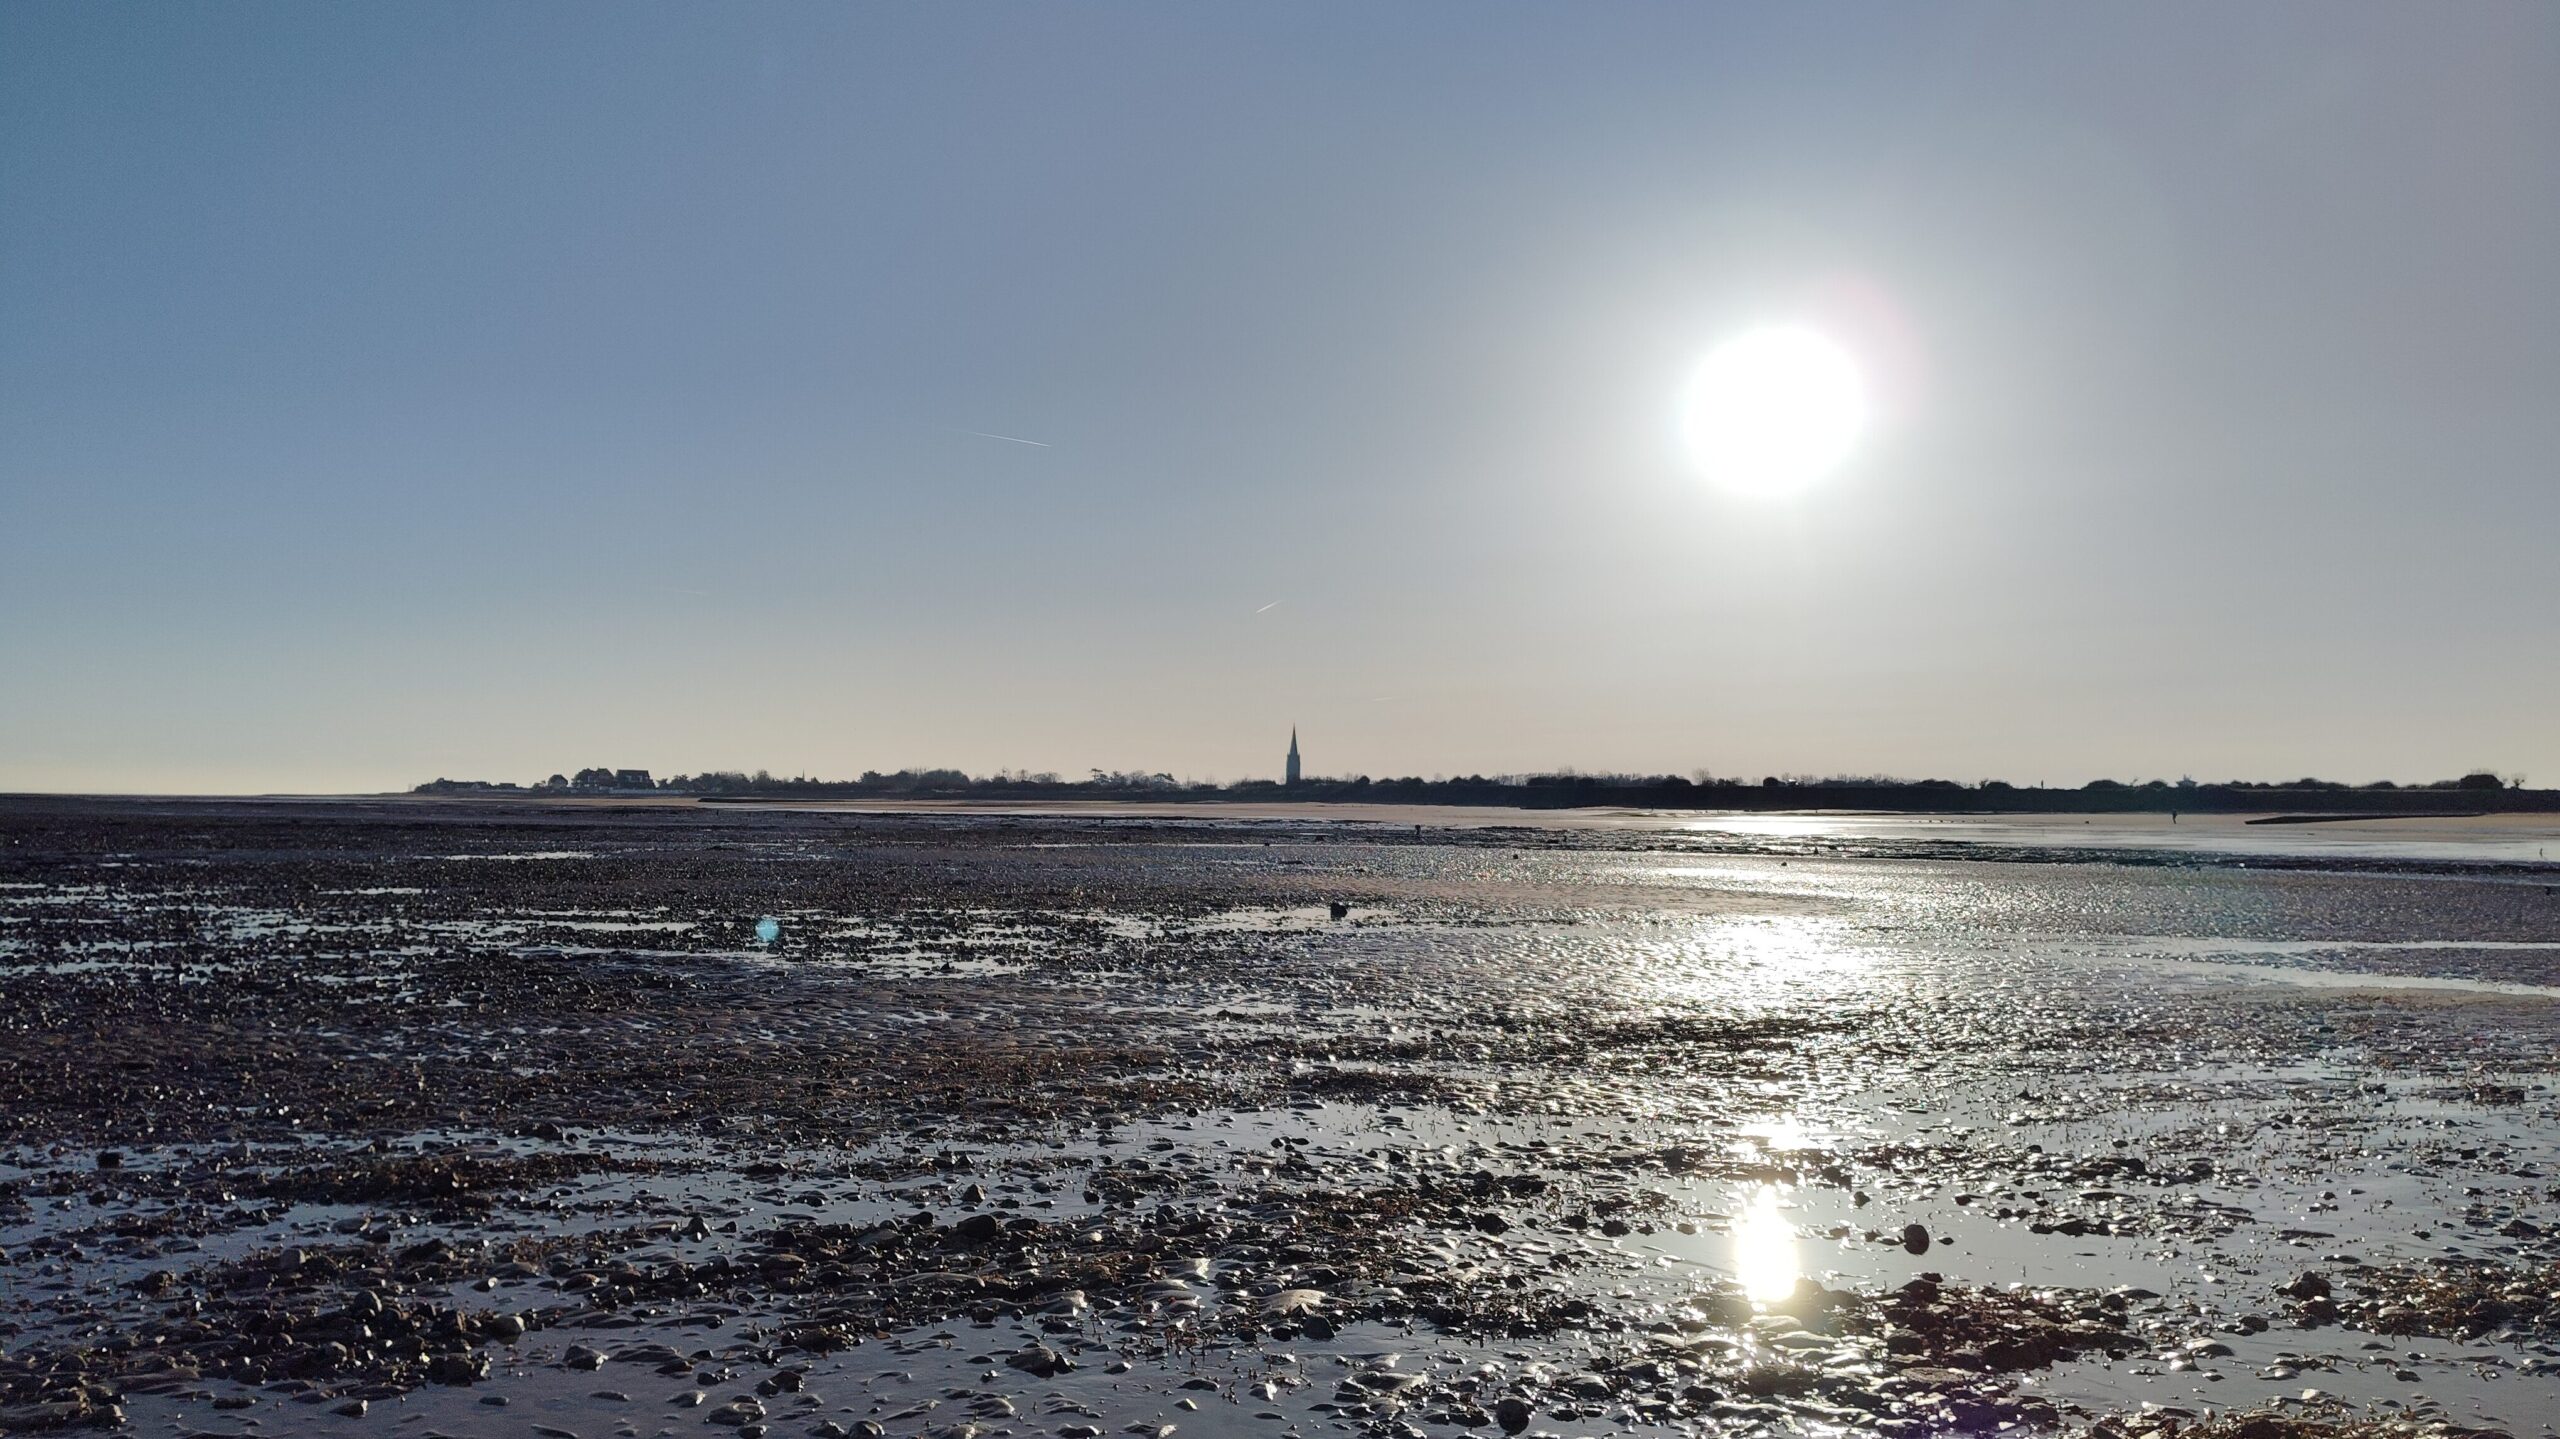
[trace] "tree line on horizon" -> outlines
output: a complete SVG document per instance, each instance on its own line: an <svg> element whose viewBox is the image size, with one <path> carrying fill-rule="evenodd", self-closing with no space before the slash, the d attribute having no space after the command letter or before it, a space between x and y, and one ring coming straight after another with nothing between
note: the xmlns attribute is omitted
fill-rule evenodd
<svg viewBox="0 0 2560 1439"><path fill-rule="evenodd" d="M2476 771L2451 779L2407 784L2386 780L2358 784L2307 777L2291 781L2093 780L2074 788L1865 775L1733 777L1560 772L1493 776L1306 778L1293 786L1269 779L1185 780L1163 772L1091 770L1085 779L1009 769L978 777L954 768L913 767L891 772L870 770L849 781L777 776L767 771L716 771L654 779L645 771L596 768L530 786L438 779L413 790L422 794L492 792L591 794L667 793L711 798L1090 799L1294 800L1381 803L1495 804L1540 808L1628 805L1675 808L1850 808L2023 811L2047 810L2196 811L2264 809L2279 796L2316 797L2322 807L2383 812L2431 807L2560 808L2560 791L2527 791L2522 777Z"/></svg>

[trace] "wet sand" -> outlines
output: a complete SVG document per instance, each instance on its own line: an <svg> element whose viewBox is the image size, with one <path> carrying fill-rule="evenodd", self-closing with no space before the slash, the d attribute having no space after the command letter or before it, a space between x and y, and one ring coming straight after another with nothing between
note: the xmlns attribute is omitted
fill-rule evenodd
<svg viewBox="0 0 2560 1439"><path fill-rule="evenodd" d="M2348 850L2282 826L2172 849L2118 819L2102 842L2051 816L1981 834L1895 817L1734 817L1165 806L1026 813L828 807L0 800L0 1429L119 1425L150 1433L1062 1435L1317 1435L2149 1431L2216 1412L2553 1434L2560 1389L2560 874L2473 832L2359 833Z"/></svg>
<svg viewBox="0 0 2560 1439"><path fill-rule="evenodd" d="M2560 817L2545 814L2367 815L2306 816L2292 811L2220 814L1921 814L1851 811L1719 811L1597 807L1544 809L1480 806L1267 802L1095 800L1046 803L970 800L696 800L688 795L569 801L596 806L703 806L746 811L1078 819L1142 819L1212 823L1329 823L1386 827L1670 830L1771 839L1881 840L2016 847L2113 848L2242 855L2435 859L2459 862L2560 862ZM433 802L502 805L519 801L461 798Z"/></svg>

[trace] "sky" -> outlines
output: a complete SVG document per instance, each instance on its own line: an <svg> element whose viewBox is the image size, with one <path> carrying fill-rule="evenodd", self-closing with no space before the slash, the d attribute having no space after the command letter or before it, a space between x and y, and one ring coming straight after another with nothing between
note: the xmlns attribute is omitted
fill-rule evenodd
<svg viewBox="0 0 2560 1439"><path fill-rule="evenodd" d="M115 5L24 0L0 20L0 790L350 792L608 766L843 775L915 765L1273 777L1294 724L1313 775L1554 770L2017 779L2437 778L2481 767L2560 784L2560 7L2542 3L2030 5ZM1680 437L1683 386L1719 342L1768 324L1811 327L1856 360L1872 414L1840 468L1789 495L1748 494L1702 473Z"/></svg>

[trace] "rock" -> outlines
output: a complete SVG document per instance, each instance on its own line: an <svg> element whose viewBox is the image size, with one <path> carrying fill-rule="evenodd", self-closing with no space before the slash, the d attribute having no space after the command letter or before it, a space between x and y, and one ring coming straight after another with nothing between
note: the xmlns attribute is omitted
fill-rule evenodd
<svg viewBox="0 0 2560 1439"><path fill-rule="evenodd" d="M486 1354L472 1352L438 1355L429 1361L426 1373L431 1382L444 1385L469 1385L487 1377L492 1366Z"/></svg>
<svg viewBox="0 0 2560 1439"><path fill-rule="evenodd" d="M1321 1291L1309 1288L1290 1288L1281 1290L1263 1300L1263 1307L1266 1313L1281 1317L1295 1318L1315 1314L1323 1307L1326 1297Z"/></svg>
<svg viewBox="0 0 2560 1439"><path fill-rule="evenodd" d="M1494 1417L1506 1434L1517 1435L1526 1429L1532 1417L1530 1406L1521 1397L1507 1396L1500 1400L1493 1409Z"/></svg>
<svg viewBox="0 0 2560 1439"><path fill-rule="evenodd" d="M1507 1232L1511 1226L1507 1220L1498 1214L1488 1212L1478 1214L1472 1217L1471 1222L1475 1229L1489 1235L1500 1235Z"/></svg>
<svg viewBox="0 0 2560 1439"><path fill-rule="evenodd" d="M2331 1282L2322 1274L2307 1271L2297 1275L2280 1288L2279 1292L2293 1299L2304 1301L2330 1298L2333 1292Z"/></svg>
<svg viewBox="0 0 2560 1439"><path fill-rule="evenodd" d="M1007 1356L1005 1364L1043 1379L1076 1368L1072 1359L1043 1344L1035 1344Z"/></svg>
<svg viewBox="0 0 2560 1439"><path fill-rule="evenodd" d="M1001 1232L1001 1222L995 1215L988 1213L974 1213L953 1224L952 1234L961 1241L974 1244L983 1243L996 1237Z"/></svg>
<svg viewBox="0 0 2560 1439"><path fill-rule="evenodd" d="M608 1358L602 1351L586 1345L572 1345L563 1357L563 1364L573 1369L590 1371L601 1368Z"/></svg>
<svg viewBox="0 0 2560 1439"><path fill-rule="evenodd" d="M1906 1224L1902 1231L1901 1242L1904 1249L1915 1256L1926 1254L1932 1245L1931 1235L1925 1226L1917 1222Z"/></svg>
<svg viewBox="0 0 2560 1439"><path fill-rule="evenodd" d="M75 1425L123 1423L122 1411L112 1404L102 1409L91 1406L85 1397L0 1408L0 1432L8 1433L70 1427Z"/></svg>

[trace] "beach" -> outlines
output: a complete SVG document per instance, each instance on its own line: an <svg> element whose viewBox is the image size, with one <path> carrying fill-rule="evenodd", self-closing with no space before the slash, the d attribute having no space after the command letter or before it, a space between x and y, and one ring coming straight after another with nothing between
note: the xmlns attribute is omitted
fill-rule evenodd
<svg viewBox="0 0 2560 1439"><path fill-rule="evenodd" d="M931 1436L1632 1434L2154 1431L2234 1411L2546 1436L2560 1428L2560 866L2539 858L2551 827L2504 819L2253 826L2237 819L1735 816L1214 805L1000 806L0 799L0 1428L216 1433Z"/></svg>

